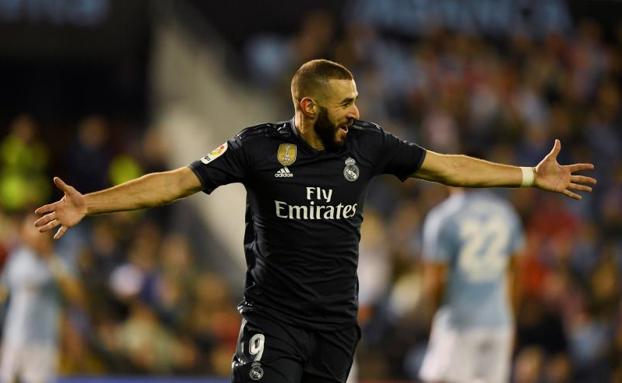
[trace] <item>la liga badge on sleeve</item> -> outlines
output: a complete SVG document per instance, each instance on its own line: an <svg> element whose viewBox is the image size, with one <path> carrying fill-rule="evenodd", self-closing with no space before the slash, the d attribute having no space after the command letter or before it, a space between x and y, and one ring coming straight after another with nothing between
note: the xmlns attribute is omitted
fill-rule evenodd
<svg viewBox="0 0 622 383"><path fill-rule="evenodd" d="M221 156L227 150L228 146L227 141L216 148L214 149L200 160L203 164L208 164L212 161Z"/></svg>

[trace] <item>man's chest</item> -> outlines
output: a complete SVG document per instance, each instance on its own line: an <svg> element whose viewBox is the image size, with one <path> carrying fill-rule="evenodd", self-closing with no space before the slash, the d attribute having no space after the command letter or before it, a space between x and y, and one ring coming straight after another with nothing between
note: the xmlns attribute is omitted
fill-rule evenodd
<svg viewBox="0 0 622 383"><path fill-rule="evenodd" d="M280 201L289 205L314 206L333 206L337 209L343 210L339 205L343 206L356 204L362 199L365 189L373 174L372 165L367 163L353 150L344 150L338 153L320 153L311 151L307 148L301 148L294 143L278 143L265 148L255 161L252 180L250 185L259 201L272 205L273 201Z"/></svg>

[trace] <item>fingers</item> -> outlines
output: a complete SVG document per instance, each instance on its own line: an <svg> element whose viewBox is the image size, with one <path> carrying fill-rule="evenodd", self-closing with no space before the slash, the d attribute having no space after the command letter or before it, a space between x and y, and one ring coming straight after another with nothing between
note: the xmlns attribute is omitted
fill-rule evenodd
<svg viewBox="0 0 622 383"><path fill-rule="evenodd" d="M41 217L34 222L35 227L42 227L56 218L56 213L57 212L53 211L52 212Z"/></svg>
<svg viewBox="0 0 622 383"><path fill-rule="evenodd" d="M570 189L581 191L590 192L592 191L592 188L588 186L574 183L570 183L568 187Z"/></svg>
<svg viewBox="0 0 622 383"><path fill-rule="evenodd" d="M588 192L592 192L592 187L572 182L570 182L567 188L561 192L565 195L576 200L581 200L582 196L578 194L571 191L572 190ZM581 177L579 176L574 176L577 177ZM588 177L583 177L586 178L590 178Z"/></svg>
<svg viewBox="0 0 622 383"><path fill-rule="evenodd" d="M56 219L52 219L52 220L45 224L41 226L39 226L39 232L46 232L60 225L60 221L59 221Z"/></svg>
<svg viewBox="0 0 622 383"><path fill-rule="evenodd" d="M586 184L595 185L597 182L597 180L591 177L582 176L576 175L572 175L570 178L571 182L575 183Z"/></svg>
<svg viewBox="0 0 622 383"><path fill-rule="evenodd" d="M72 196L80 196L80 193L74 188L63 181L58 177L54 177L53 181L56 186L66 194L60 201L42 206L35 210L35 214L44 215L35 221L35 227L39 227L39 232L46 232L52 230L60 225L59 229L56 232L53 237L55 240L59 239L67 232L68 228L67 226L61 224L56 215L56 211L59 207L59 204L62 203Z"/></svg>
<svg viewBox="0 0 622 383"><path fill-rule="evenodd" d="M54 202L56 203L47 204L38 208L35 210L35 214L40 215L52 212L56 209L58 202Z"/></svg>
<svg viewBox="0 0 622 383"><path fill-rule="evenodd" d="M60 239L67 231L68 229L66 226L62 225L57 231L53 237L56 240Z"/></svg>
<svg viewBox="0 0 622 383"><path fill-rule="evenodd" d="M54 177L53 180L54 184L60 189L64 191L66 191L66 190L68 186L60 177Z"/></svg>
<svg viewBox="0 0 622 383"><path fill-rule="evenodd" d="M551 151L547 156L548 157L552 156L552 157L556 158L559 153L561 149L561 143L559 139L555 139L554 145Z"/></svg>
<svg viewBox="0 0 622 383"><path fill-rule="evenodd" d="M67 184L61 179L58 177L54 177L53 180L55 185L60 189L66 194L71 195L77 193L77 190L71 186Z"/></svg>
<svg viewBox="0 0 622 383"><path fill-rule="evenodd" d="M589 163L578 163L576 164L569 165L565 166L571 171L569 172L573 173L585 170L590 170L594 169L594 165Z"/></svg>
<svg viewBox="0 0 622 383"><path fill-rule="evenodd" d="M57 240L61 238L67 231L68 227L60 224L60 221L56 217L56 213L52 212L40 218L35 222L35 226L39 228L39 232L46 232L51 230L60 225L60 227L55 234L53 238Z"/></svg>
<svg viewBox="0 0 622 383"><path fill-rule="evenodd" d="M563 194L567 196L576 200L581 200L582 198L581 196L566 189L567 190L562 191Z"/></svg>

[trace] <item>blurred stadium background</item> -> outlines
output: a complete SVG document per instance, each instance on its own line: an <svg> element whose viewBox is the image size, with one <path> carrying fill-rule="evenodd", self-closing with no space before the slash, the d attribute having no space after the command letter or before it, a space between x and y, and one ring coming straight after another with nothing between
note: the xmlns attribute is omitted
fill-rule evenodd
<svg viewBox="0 0 622 383"><path fill-rule="evenodd" d="M387 130L440 152L474 150L492 160L533 166L550 148L555 137L562 140L561 162L595 162L598 187L580 203L528 189L503 190L521 214L529 238L518 263L517 333L513 365L514 382L622 382L622 127L622 1L501 0L354 0L242 1L210 2L198 0L0 0L0 258L3 262L20 241L17 231L20 213L60 196L52 187L51 176L58 175L85 193L150 172L182 166L201 156L247 125L290 118L289 77L307 58L332 58L352 68L359 86L362 118L381 123ZM244 192L239 184L219 189L213 196L195 196L174 205L149 211L93 217L73 230L58 244L58 253L72 262L87 299L81 303L63 301L59 344L62 382L227 381L240 319L234 307L240 299L244 273L242 247ZM427 211L446 196L442 186L381 177L370 188L360 251L362 341L357 353L361 382L415 382L427 340L431 315L421 304L420 225Z"/></svg>

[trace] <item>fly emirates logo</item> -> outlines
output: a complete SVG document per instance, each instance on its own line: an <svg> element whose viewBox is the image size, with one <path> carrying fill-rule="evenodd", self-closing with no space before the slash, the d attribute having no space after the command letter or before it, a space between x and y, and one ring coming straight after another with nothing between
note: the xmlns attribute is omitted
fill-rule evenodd
<svg viewBox="0 0 622 383"><path fill-rule="evenodd" d="M347 219L352 217L356 214L357 204L348 205L340 203L336 205L330 204L332 199L333 193L333 189L325 189L318 187L306 187L306 196L308 203L307 205L291 205L286 202L275 200L275 211L277 217L287 219L310 220L332 220Z"/></svg>

